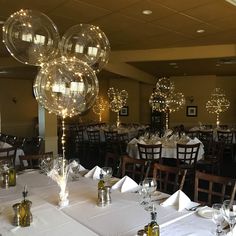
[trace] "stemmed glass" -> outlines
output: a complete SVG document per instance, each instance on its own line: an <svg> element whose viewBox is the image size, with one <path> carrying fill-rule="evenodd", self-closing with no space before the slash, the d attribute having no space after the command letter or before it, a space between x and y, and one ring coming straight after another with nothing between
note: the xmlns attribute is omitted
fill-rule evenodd
<svg viewBox="0 0 236 236"><path fill-rule="evenodd" d="M70 158L69 163L71 167L72 172L71 173L71 177L72 181L75 181L79 179L79 172L80 168L79 159L74 158L76 159L71 159Z"/></svg>
<svg viewBox="0 0 236 236"><path fill-rule="evenodd" d="M229 223L230 229L231 234L233 235L233 227L235 226L236 222L236 201L234 200L226 200L223 202L222 209L222 213L226 221Z"/></svg>
<svg viewBox="0 0 236 236"><path fill-rule="evenodd" d="M153 205L151 203L151 198L152 194L156 191L157 185L157 183L155 179L151 178L145 178L142 183L143 192L144 190L147 194L147 198L148 204L145 208L145 210L149 211L153 211Z"/></svg>
<svg viewBox="0 0 236 236"><path fill-rule="evenodd" d="M112 167L102 167L102 172L104 181L106 186L110 186L111 184L110 185L110 180L112 176L113 172Z"/></svg>
<svg viewBox="0 0 236 236"><path fill-rule="evenodd" d="M222 206L222 204L218 203L216 203L212 205L213 212L212 215L212 219L215 224L216 224L217 228L215 234L216 236L220 236L225 235L222 229L222 224L224 220L224 218L221 210Z"/></svg>

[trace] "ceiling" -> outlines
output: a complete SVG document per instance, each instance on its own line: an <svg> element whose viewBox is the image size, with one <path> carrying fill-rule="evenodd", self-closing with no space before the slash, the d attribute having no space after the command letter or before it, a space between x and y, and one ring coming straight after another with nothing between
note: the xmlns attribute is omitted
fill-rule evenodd
<svg viewBox="0 0 236 236"><path fill-rule="evenodd" d="M155 77L168 76L199 75L236 75L236 52L235 48L236 38L236 6L232 5L224 0L112 0L43 0L39 1L25 0L0 0L0 20L5 21L12 13L18 11L20 8L37 10L42 12L49 16L56 24L61 35L71 26L81 23L87 23L99 26L106 34L110 42L112 50L109 63L105 69L101 74L103 76L123 76L132 78L143 82L152 83ZM13 68L21 78L25 76L24 70L28 70L29 77L35 75L36 69L29 66L25 66L15 61L6 50L5 46L1 42L0 47L0 76L7 76L8 72ZM152 11L152 15L145 15L141 12L148 9ZM204 33L197 33L197 30L204 30ZM24 66L25 69L17 68Z"/></svg>

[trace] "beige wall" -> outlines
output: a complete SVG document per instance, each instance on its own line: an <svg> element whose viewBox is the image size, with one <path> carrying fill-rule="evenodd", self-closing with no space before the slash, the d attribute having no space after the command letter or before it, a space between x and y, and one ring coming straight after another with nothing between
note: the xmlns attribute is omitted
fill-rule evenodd
<svg viewBox="0 0 236 236"><path fill-rule="evenodd" d="M35 126L35 117L37 117L37 102L33 96L32 87L32 80L14 79L9 79L0 78L0 100L1 122L1 128L3 133L5 133L20 136L33 136L35 133L34 124Z"/></svg>
<svg viewBox="0 0 236 236"><path fill-rule="evenodd" d="M221 123L226 124L236 124L236 98L235 94L236 88L236 78L232 77L200 76L186 76L182 77L170 78L175 82L176 91L183 92L186 97L193 96L195 101L191 102L187 100L184 109L170 115L170 127L181 124L183 124L187 127L197 126L199 121L208 124L215 124L216 117L206 111L205 106L206 101L209 99L210 94L215 87L220 87L225 90L225 92L231 103L230 109L221 115ZM34 117L37 117L38 108L37 103L33 96L32 89L32 81L28 80L12 79L8 79L0 78L0 103L2 123L2 132L15 135L26 136L34 135ZM130 79L119 77L121 78L99 78L100 95L107 99L107 91L109 87L112 87L120 89L126 89L129 95L127 102L129 109L129 117L121 116L121 122L127 123L131 122L150 123L150 114L151 110L148 101L154 85L146 84ZM78 116L67 120L67 122L98 122L98 116L96 115L90 110L84 115ZM103 122L107 122L113 124L116 122L116 114L108 109L103 113ZM186 117L186 106L189 105L198 106L198 117ZM16 103L13 101L16 97Z"/></svg>
<svg viewBox="0 0 236 236"><path fill-rule="evenodd" d="M228 77L206 76L185 76L181 77L171 78L175 84L176 90L184 93L185 97L193 96L194 100L192 103L187 100L184 109L170 115L170 126L174 126L176 125L183 124L187 127L197 126L199 121L205 124L211 124L215 125L216 121L216 115L208 113L205 107L206 103L209 99L210 95L214 88L219 87L223 89L227 97L230 101L231 105L228 111L220 115L221 124L225 124L232 125L236 124L236 98L235 94L236 86L236 77ZM198 113L197 117L186 117L186 106L198 106Z"/></svg>

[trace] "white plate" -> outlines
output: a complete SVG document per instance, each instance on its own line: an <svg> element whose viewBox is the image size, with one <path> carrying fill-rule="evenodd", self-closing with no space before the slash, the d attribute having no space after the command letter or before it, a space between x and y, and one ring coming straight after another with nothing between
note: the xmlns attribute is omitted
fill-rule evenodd
<svg viewBox="0 0 236 236"><path fill-rule="evenodd" d="M213 209L209 207L202 207L204 208L200 208L197 212L201 217L209 219L212 219Z"/></svg>

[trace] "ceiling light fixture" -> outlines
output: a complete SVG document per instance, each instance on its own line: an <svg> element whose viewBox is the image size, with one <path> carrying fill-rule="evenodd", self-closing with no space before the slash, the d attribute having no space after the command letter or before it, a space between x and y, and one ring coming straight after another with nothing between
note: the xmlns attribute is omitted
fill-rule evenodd
<svg viewBox="0 0 236 236"><path fill-rule="evenodd" d="M204 33L206 31L203 29L199 29L195 32L200 33Z"/></svg>
<svg viewBox="0 0 236 236"><path fill-rule="evenodd" d="M152 13L152 11L148 9L145 10L144 11L143 9L142 14L147 15L153 14Z"/></svg>
<svg viewBox="0 0 236 236"><path fill-rule="evenodd" d="M235 6L236 6L236 0L224 0L226 1Z"/></svg>
<svg viewBox="0 0 236 236"><path fill-rule="evenodd" d="M169 65L172 66L176 66L178 64L175 62L170 62Z"/></svg>

